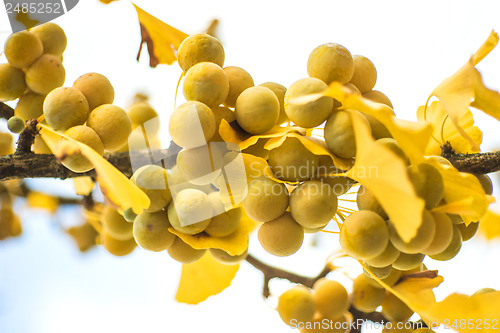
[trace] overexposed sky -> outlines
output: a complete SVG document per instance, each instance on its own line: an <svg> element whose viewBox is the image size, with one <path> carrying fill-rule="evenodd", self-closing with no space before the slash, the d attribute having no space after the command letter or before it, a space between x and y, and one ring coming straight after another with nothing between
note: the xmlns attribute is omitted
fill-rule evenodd
<svg viewBox="0 0 500 333"><path fill-rule="evenodd" d="M252 75L256 84L271 80L287 86L306 76L307 55L318 45L329 42L342 44L354 54L362 54L373 61L378 71L377 89L387 94L394 104L396 115L406 119L414 119L417 107L423 104L434 87L461 67L493 30L500 31L499 1L319 1L189 1L137 0L136 4L171 25L188 33L202 32L213 18L220 19L219 35L226 52L226 65L242 66ZM81 256L68 237L61 232L58 223L68 224L77 223L79 218L75 211L61 211L54 217L38 212L28 212L21 203L16 209L23 217L25 233L21 238L0 242L0 332L15 333L145 332L149 333L192 332L224 333L241 332L292 332L261 297L262 276L244 262L232 286L221 294L196 307L178 304L173 300L180 272L180 265L169 258L166 253L153 253L138 249L126 258L114 258L100 248ZM81 74L96 71L107 76L114 85L116 93L115 104L126 108L136 92L146 92L163 119L163 139L168 143L168 116L173 111L175 88L181 71L176 64L150 69L146 53L138 64L135 59L140 40L137 16L130 2L123 0L104 6L96 0L82 0L73 10L55 21L65 29L68 37L68 47L64 55L64 63L67 73L66 85L71 85ZM499 242L488 244L478 239L465 244L460 254L451 263L426 262L429 268L440 270L446 280L437 296L442 297L453 291L470 293L482 287L500 288L499 282L490 262L499 258ZM297 254L287 258L275 258L265 253L254 238L251 243L251 252L274 264L305 274L314 275L320 270L328 253L337 248L338 238L331 234L318 234L318 247L311 248L312 237L308 237L303 248ZM500 90L500 50L494 50L478 67L489 87ZM475 119L485 135L485 150L499 149L498 123L476 112ZM6 16L0 13L0 45L8 37ZM272 290L277 296L288 284L274 282ZM54 183L34 181L30 183L45 188Z"/></svg>

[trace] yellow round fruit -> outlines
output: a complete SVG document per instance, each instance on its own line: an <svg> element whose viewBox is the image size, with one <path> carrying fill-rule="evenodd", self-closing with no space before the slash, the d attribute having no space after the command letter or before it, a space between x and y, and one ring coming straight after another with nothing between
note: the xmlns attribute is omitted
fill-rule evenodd
<svg viewBox="0 0 500 333"><path fill-rule="evenodd" d="M23 94L26 89L25 76L24 72L20 69L14 67L9 64L0 64L0 101L9 101L14 100L18 98Z"/></svg>
<svg viewBox="0 0 500 333"><path fill-rule="evenodd" d="M374 212L381 216L384 220L388 218L387 214L383 208L373 194L363 185L361 185L358 190L356 200L357 205L359 210L369 210Z"/></svg>
<svg viewBox="0 0 500 333"><path fill-rule="evenodd" d="M197 234L203 231L208 227L213 216L213 208L211 203L206 194L199 190L193 189L185 189L177 193L168 207L168 217L171 224L176 230L183 233L192 235Z"/></svg>
<svg viewBox="0 0 500 333"><path fill-rule="evenodd" d="M227 97L224 105L231 108L235 107L237 99L242 92L247 89L254 86L254 82L253 79L248 72L243 69L239 67L233 66L223 68L227 76L229 84L229 89Z"/></svg>
<svg viewBox="0 0 500 333"><path fill-rule="evenodd" d="M413 315L414 311L410 309L407 305L393 294L389 292L387 292L386 296L382 304L382 315L387 319L392 322L406 322Z"/></svg>
<svg viewBox="0 0 500 333"><path fill-rule="evenodd" d="M74 82L73 86L82 92L82 93L86 98L89 104L90 111L94 110L98 106L106 104L112 104L114 100L114 89L110 82L104 75L97 73L88 73L81 76Z"/></svg>
<svg viewBox="0 0 500 333"><path fill-rule="evenodd" d="M228 123L230 124L232 122L236 120L235 113L230 109L226 107L220 106L212 108L213 115L214 113L215 123L216 129L214 134L210 140L212 142L220 142L224 141L220 135L219 131L222 120L224 120Z"/></svg>
<svg viewBox="0 0 500 333"><path fill-rule="evenodd" d="M186 100L191 101L198 101L203 103L210 107L216 107L226 100L229 90L229 84L227 76L224 70L216 64L209 62L202 62L194 65L187 72L184 79L183 90Z"/></svg>
<svg viewBox="0 0 500 333"><path fill-rule="evenodd" d="M169 181L167 171L161 167L156 165L145 165L135 171L130 180L138 186L150 199L150 205L144 212L154 212L159 211L166 207L171 201L172 197L169 185Z"/></svg>
<svg viewBox="0 0 500 333"><path fill-rule="evenodd" d="M313 292L316 308L316 310L324 317L330 319L334 319L338 317L348 310L349 305L348 294L343 285L336 281L323 278L313 284Z"/></svg>
<svg viewBox="0 0 500 333"><path fill-rule="evenodd" d="M86 121L89 114L89 109L87 101L83 94L77 89L70 87L63 87L52 90L46 97L43 106L43 112L48 125L54 129L64 131L74 126L83 125Z"/></svg>
<svg viewBox="0 0 500 333"><path fill-rule="evenodd" d="M268 162L275 176L279 179L293 182L309 180L315 173L319 161L318 157L303 146L299 139L292 137L288 137L281 146L273 149L269 152L269 157Z"/></svg>
<svg viewBox="0 0 500 333"><path fill-rule="evenodd" d="M10 65L17 68L25 68L29 66L38 58L43 54L43 45L41 40L34 34L25 30L23 31L17 32L10 35L5 44L4 53Z"/></svg>
<svg viewBox="0 0 500 333"><path fill-rule="evenodd" d="M26 83L29 89L41 95L45 95L64 84L66 73L61 61L57 56L47 54L43 54L26 70L25 77Z"/></svg>
<svg viewBox="0 0 500 333"><path fill-rule="evenodd" d="M266 82L258 85L269 89L275 94L278 99L280 106L280 110L279 117L276 125L280 125L288 121L287 115L286 115L284 107L284 100L287 89L283 85L273 82Z"/></svg>
<svg viewBox="0 0 500 333"><path fill-rule="evenodd" d="M365 262L369 265L373 267L378 268L385 267L392 264L398 257L400 253L400 251L394 247L391 242L388 242L386 248L382 253L375 257L367 260Z"/></svg>
<svg viewBox="0 0 500 333"><path fill-rule="evenodd" d="M357 309L363 312L369 313L375 311L377 307L381 305L385 297L385 289L374 287L370 281L370 278L366 277L365 274L360 274L353 282L351 297L351 304Z"/></svg>
<svg viewBox="0 0 500 333"><path fill-rule="evenodd" d="M276 219L284 213L288 207L289 201L289 196L288 191L285 185L272 180L266 177L262 177L253 180L249 183L247 193L242 203L243 208L249 217L254 220L260 222L267 222Z"/></svg>
<svg viewBox="0 0 500 333"><path fill-rule="evenodd" d="M205 145L214 135L216 128L214 115L211 109L203 103L195 101L188 101L177 108L171 115L169 123L169 130L171 138L178 146L186 148L195 148Z"/></svg>
<svg viewBox="0 0 500 333"><path fill-rule="evenodd" d="M133 129L148 122L150 120L158 117L158 113L156 111L148 102L144 101L138 101L130 105L127 109L127 113L131 120ZM157 134L159 130L159 121L154 126L154 128L147 126L146 130L152 134Z"/></svg>
<svg viewBox="0 0 500 333"><path fill-rule="evenodd" d="M161 209L160 211L151 213L143 212L136 217L133 223L133 235L138 245L147 250L157 252L167 249L174 243L176 236L168 231L171 226L168 219L167 212Z"/></svg>
<svg viewBox="0 0 500 333"><path fill-rule="evenodd" d="M274 93L268 88L258 86L256 87L252 87L247 89L240 94L236 102L235 114L236 120L241 127L247 132L253 134L262 134L267 132L275 126L279 117L279 109L280 107L278 99Z"/></svg>
<svg viewBox="0 0 500 333"><path fill-rule="evenodd" d="M432 255L437 254L445 250L450 244L452 240L453 234L453 224L451 220L447 214L434 212L433 211L432 215L434 219L436 228L435 229L435 234L431 243L422 252L428 255Z"/></svg>
<svg viewBox="0 0 500 333"><path fill-rule="evenodd" d="M70 128L66 130L64 134L69 137L78 141L85 144L96 151L98 154L103 155L104 151L104 148L101 140L95 131L91 128L87 126L79 125ZM86 172L93 169L94 165L84 156L80 153L75 153L77 154L70 155L64 158L62 164L72 171L79 173Z"/></svg>
<svg viewBox="0 0 500 333"><path fill-rule="evenodd" d="M305 104L293 104L291 101L295 98L309 94L320 93L328 88L327 84L316 78L304 78L293 83L286 92L284 100L285 100L285 111L288 119L297 125L306 128L312 128L318 126L328 119L331 113L333 105L333 99L330 97L322 97L315 101Z"/></svg>
<svg viewBox="0 0 500 333"><path fill-rule="evenodd" d="M248 256L248 252L246 251L240 255L235 255L233 256L222 250L221 249L211 248L209 250L213 257L218 261L224 264L228 265L232 265L237 264L244 260Z"/></svg>
<svg viewBox="0 0 500 333"><path fill-rule="evenodd" d="M332 43L328 43L319 46L313 50L309 56L307 67L307 71L310 77L314 77L322 80L327 84L334 82L339 82L343 84L348 83L352 78L354 71L354 61L352 56L346 48L338 44Z"/></svg>
<svg viewBox="0 0 500 333"><path fill-rule="evenodd" d="M104 104L94 109L90 114L87 121L87 126L93 128L102 140L105 150L110 151L115 151L125 145L132 130L132 123L126 112L120 107L110 104Z"/></svg>
<svg viewBox="0 0 500 333"><path fill-rule="evenodd" d="M282 257L291 255L299 250L303 243L304 233L303 227L295 221L289 212L285 212L284 214L274 220L262 224L259 229L258 236L259 241L264 249L271 254Z"/></svg>
<svg viewBox="0 0 500 333"><path fill-rule="evenodd" d="M105 249L111 254L117 256L124 256L130 254L137 246L137 245L133 237L129 239L125 240L118 240L114 238L110 235L106 233L102 233L100 236L101 242Z"/></svg>
<svg viewBox="0 0 500 333"><path fill-rule="evenodd" d="M184 179L189 182L196 185L206 185L215 182L220 175L223 164L223 159L225 151L222 150L217 143L212 143L212 144L189 149L184 148L177 155L176 163L181 174Z"/></svg>
<svg viewBox="0 0 500 333"><path fill-rule="evenodd" d="M390 100L386 95L379 91L375 90L373 90L363 93L363 97L364 97L374 102L384 104L390 107L391 108L393 108L393 105Z"/></svg>
<svg viewBox="0 0 500 333"><path fill-rule="evenodd" d="M58 56L62 55L66 48L67 44L67 38L64 31L61 27L54 23L49 22L34 27L30 31L40 39L43 45L43 53L47 54L52 54Z"/></svg>
<svg viewBox="0 0 500 333"><path fill-rule="evenodd" d="M192 263L196 261L202 257L205 253L207 249L195 249L178 237L175 237L173 244L167 248L167 251L171 257L175 260L184 264Z"/></svg>
<svg viewBox="0 0 500 333"><path fill-rule="evenodd" d="M412 239L408 241L404 241L399 234L394 224L390 220L388 223L389 230L391 243L399 250L406 253L411 254L422 253L426 248L430 246L434 239L435 234L436 230L436 223L434 219L432 214L428 211L424 210L422 217L422 222L417 230L415 235Z"/></svg>
<svg viewBox="0 0 500 333"><path fill-rule="evenodd" d="M211 236L216 237L224 237L229 235L236 231L239 227L242 215L242 211L241 207L234 208L226 211L226 210L220 196L220 192L213 192L207 195L214 209L214 215L217 214L217 215L213 217L209 225L204 231Z"/></svg>
<svg viewBox="0 0 500 333"><path fill-rule="evenodd" d="M282 320L288 325L292 325L295 323L305 323L313 320L315 309L315 302L314 297L309 288L302 285L297 285L287 290L279 296L277 310Z"/></svg>
<svg viewBox="0 0 500 333"><path fill-rule="evenodd" d="M332 153L343 158L353 158L356 154L356 141L354 135L354 130L351 116L353 112L358 112L358 114L363 116L367 124L369 124L363 114L356 111L336 110L329 117L325 125L324 136L326 144Z"/></svg>
<svg viewBox="0 0 500 333"><path fill-rule="evenodd" d="M19 97L19 100L15 108L15 115L21 118L25 121L32 119L35 119L39 117L43 114L43 104L45 97L44 95L40 95L31 91L26 91L23 95Z"/></svg>
<svg viewBox="0 0 500 333"><path fill-rule="evenodd" d="M410 254L402 252L401 252L396 261L392 264L394 268L399 269L397 270L405 271L413 269L418 267L421 265L425 255L420 253Z"/></svg>
<svg viewBox="0 0 500 333"><path fill-rule="evenodd" d="M114 209L106 206L103 212L101 217L101 221L104 233L108 235L117 240L125 241L133 238L133 224L125 220L123 216Z"/></svg>
<svg viewBox="0 0 500 333"><path fill-rule="evenodd" d="M350 82L351 83L358 88L361 93L365 93L371 91L375 85L377 78L377 72L373 63L367 58L363 56L359 55L353 55L354 65L354 72Z"/></svg>
<svg viewBox="0 0 500 333"><path fill-rule="evenodd" d="M179 47L177 56L179 65L185 73L194 65L201 62L212 62L222 67L225 59L225 55L223 47L219 40L207 34L202 33L200 34L194 34L189 36L183 41Z"/></svg>

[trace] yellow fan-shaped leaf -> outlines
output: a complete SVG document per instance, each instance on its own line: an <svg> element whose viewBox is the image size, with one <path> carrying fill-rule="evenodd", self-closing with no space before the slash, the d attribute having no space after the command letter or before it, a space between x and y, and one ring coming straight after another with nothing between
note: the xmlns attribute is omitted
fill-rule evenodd
<svg viewBox="0 0 500 333"><path fill-rule="evenodd" d="M484 235L486 239L491 240L496 238L500 236L500 211L498 207L494 208L494 205L490 205L488 210L485 216L481 220L479 226L480 231Z"/></svg>
<svg viewBox="0 0 500 333"><path fill-rule="evenodd" d="M169 231L181 238L186 243L196 249L204 249L215 248L223 250L229 254L234 256L243 254L248 248L249 235L255 228L259 224L252 220L243 212L238 229L230 235L223 237L214 237L204 233L193 235L184 234L172 228L169 229Z"/></svg>
<svg viewBox="0 0 500 333"><path fill-rule="evenodd" d="M141 44L141 49L143 42L147 44L150 57L150 66L155 67L159 64L171 64L177 59L176 52L182 42L188 35L180 30L176 29L153 16L140 8L134 4L135 9L136 9L141 27L141 35L142 39ZM139 50L138 58L139 58L141 50Z"/></svg>
<svg viewBox="0 0 500 333"><path fill-rule="evenodd" d="M55 213L58 209L59 201L57 197L51 195L36 191L30 191L27 196L27 203L28 207L45 209L51 213Z"/></svg>
<svg viewBox="0 0 500 333"><path fill-rule="evenodd" d="M145 209L149 207L150 203L149 197L124 175L94 150L88 146L51 129L51 128L43 124L39 124L40 129L40 134L44 140L57 157L59 158L73 154L80 153L84 156L94 165L97 176L97 180L104 196L108 199L109 203L123 210L130 208L137 214L141 213ZM62 138L67 140L64 145L58 145Z"/></svg>
<svg viewBox="0 0 500 333"><path fill-rule="evenodd" d="M369 126L364 120L360 114L352 113L353 126L355 131L355 135L357 151L355 165L344 175L363 184L376 198L387 213L390 219L403 240L408 241L412 239L415 235L422 222L422 214L424 207L424 201L416 195L414 188L407 175L407 167L402 159L383 145L373 140Z"/></svg>
<svg viewBox="0 0 500 333"><path fill-rule="evenodd" d="M92 191L94 187L94 182L91 177L85 177L87 176L83 177L79 177L73 178L73 183L76 194L79 195L85 196L89 195Z"/></svg>
<svg viewBox="0 0 500 333"><path fill-rule="evenodd" d="M217 294L229 287L239 268L239 264L231 265L226 265L218 262L208 251L202 258L195 262L190 264L183 264L180 281L175 299L179 302L190 304L197 304L204 301L209 297Z"/></svg>

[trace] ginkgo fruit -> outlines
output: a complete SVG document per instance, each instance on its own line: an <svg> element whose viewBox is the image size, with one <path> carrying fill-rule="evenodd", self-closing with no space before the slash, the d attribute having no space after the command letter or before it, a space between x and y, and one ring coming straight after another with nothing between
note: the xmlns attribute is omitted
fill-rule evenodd
<svg viewBox="0 0 500 333"><path fill-rule="evenodd" d="M115 93L112 85L106 76L98 73L88 73L81 76L74 82L73 87L81 91L86 98L88 102L90 111L94 110L98 106L106 104L112 104L114 100Z"/></svg>
<svg viewBox="0 0 500 333"><path fill-rule="evenodd" d="M263 248L268 252L274 255L282 257L291 255L299 250L303 243L304 233L303 227L295 221L288 211L279 217L271 221L262 224L258 231L258 239Z"/></svg>
<svg viewBox="0 0 500 333"><path fill-rule="evenodd" d="M176 236L172 245L167 248L167 251L171 258L181 263L186 264L192 263L200 259L205 253L207 249L195 249L185 242L180 238Z"/></svg>
<svg viewBox="0 0 500 333"><path fill-rule="evenodd" d="M356 142L354 136L354 131L351 116L351 112L358 112L366 122L368 124L366 117L357 111L336 110L329 117L325 125L324 136L326 144L332 153L343 158L353 158L356 154Z"/></svg>
<svg viewBox="0 0 500 333"><path fill-rule="evenodd" d="M422 223L418 228L414 237L408 241L404 241L401 237L395 225L390 220L388 223L390 238L391 243L399 250L406 253L412 254L424 252L426 248L430 246L434 239L436 231L436 223L431 213L425 210L422 215Z"/></svg>
<svg viewBox="0 0 500 333"><path fill-rule="evenodd" d="M313 293L316 309L324 318L335 319L347 311L349 304L348 293L343 285L336 281L323 278L315 282L313 286Z"/></svg>
<svg viewBox="0 0 500 333"><path fill-rule="evenodd" d="M146 101L138 101L130 105L126 110L130 119L132 123L132 130L143 124L148 135L157 135L160 129L160 124L158 118L158 114L154 108Z"/></svg>
<svg viewBox="0 0 500 333"><path fill-rule="evenodd" d="M365 93L371 91L375 85L377 78L377 72L373 63L367 58L363 56L359 55L353 55L354 65L354 71L351 79L352 80L348 81L358 88L361 93Z"/></svg>
<svg viewBox="0 0 500 333"><path fill-rule="evenodd" d="M416 166L414 165L408 168L408 174L418 196L425 200L426 208L431 209L437 205L442 200L444 193L444 187L443 178L439 171L434 166L424 163Z"/></svg>
<svg viewBox="0 0 500 333"><path fill-rule="evenodd" d="M451 259L456 256L459 252L461 248L462 244L462 238L460 230L456 224L454 224L453 227L453 232L452 239L450 243L446 249L437 254L431 255L429 255L432 259L442 261L446 261Z"/></svg>
<svg viewBox="0 0 500 333"><path fill-rule="evenodd" d="M392 322L406 322L413 315L414 311L409 308L406 304L393 294L388 291L382 304L382 309L381 314L387 319Z"/></svg>
<svg viewBox="0 0 500 333"><path fill-rule="evenodd" d="M170 117L169 126L170 135L174 143L183 148L194 148L205 145L207 141L211 139L214 134L216 129L215 118L211 109L206 105L197 101L189 101L176 108Z"/></svg>
<svg viewBox="0 0 500 333"><path fill-rule="evenodd" d="M293 323L303 323L312 321L315 310L315 302L314 297L309 288L302 285L297 285L287 290L279 296L277 310L282 320L288 325L293 325Z"/></svg>
<svg viewBox="0 0 500 333"><path fill-rule="evenodd" d="M225 56L224 49L219 40L214 37L207 34L202 33L200 34L193 34L184 39L179 47L177 55L179 65L184 72L185 73L194 65L201 62L211 62L223 67Z"/></svg>
<svg viewBox="0 0 500 333"><path fill-rule="evenodd" d="M407 253L401 252L396 261L392 264L394 268L404 271L410 270L420 266L425 256L424 254L418 253L411 254Z"/></svg>
<svg viewBox="0 0 500 333"><path fill-rule="evenodd" d="M213 213L213 208L211 203L206 194L199 190L193 189L184 189L176 194L168 207L168 217L172 227L182 233L192 235L197 234L205 230L210 223Z"/></svg>
<svg viewBox="0 0 500 333"><path fill-rule="evenodd" d="M280 110L278 120L276 124L280 125L284 123L288 120L284 107L284 102L285 94L287 90L283 85L273 82L266 82L258 85L259 86L264 87L269 89L275 94L278 99L280 107Z"/></svg>
<svg viewBox="0 0 500 333"><path fill-rule="evenodd" d="M493 186L491 178L487 175L483 174L485 175L478 175L476 176L478 179L486 194L488 195L492 195L493 191Z"/></svg>
<svg viewBox="0 0 500 333"><path fill-rule="evenodd" d="M165 250L173 244L176 236L168 230L171 226L168 219L167 212L163 210L151 213L145 212L138 214L133 223L133 235L138 245L147 250L157 252Z"/></svg>
<svg viewBox="0 0 500 333"><path fill-rule="evenodd" d="M4 53L10 65L17 68L24 68L28 67L38 58L43 54L43 45L41 40L36 35L31 32L24 30L11 34L6 41L4 48Z"/></svg>
<svg viewBox="0 0 500 333"><path fill-rule="evenodd" d="M252 219L259 222L267 222L275 219L284 214L289 204L289 195L288 190L284 184L277 182L266 177L262 177L252 180L248 185L247 193L242 203L243 208L248 216Z"/></svg>
<svg viewBox="0 0 500 333"><path fill-rule="evenodd" d="M27 87L31 90L39 94L45 95L64 84L66 72L59 57L49 54L43 54L26 70L25 77Z"/></svg>
<svg viewBox="0 0 500 333"><path fill-rule="evenodd" d="M132 129L132 123L126 112L121 108L115 105L109 104L104 104L93 109L88 118L87 125L88 126L95 130L101 139L105 150L110 151L115 151L117 150L126 144Z"/></svg>
<svg viewBox="0 0 500 333"><path fill-rule="evenodd" d="M220 197L220 192L213 192L207 195L211 203L214 208L214 214L219 214L213 217L208 227L203 231L211 236L216 237L224 237L229 235L236 231L240 224L241 219L242 215L242 211L241 207L237 207L226 211Z"/></svg>
<svg viewBox="0 0 500 333"><path fill-rule="evenodd" d="M367 189L364 185L361 185L358 190L356 200L357 205L360 210L369 210L374 212L381 216L384 220L388 218L387 214L383 208L375 197L372 192Z"/></svg>
<svg viewBox="0 0 500 333"><path fill-rule="evenodd" d="M31 91L27 91L22 95L20 96L17 104L15 108L15 115L21 118L25 121L32 119L36 119L43 114L43 104L45 97L44 95L41 95Z"/></svg>
<svg viewBox="0 0 500 333"><path fill-rule="evenodd" d="M50 127L51 127L55 130L65 131L71 127L84 124L87 120L89 113L89 107L86 98L78 89L70 87L62 87L52 90L46 97L44 101L43 108L45 119Z"/></svg>
<svg viewBox="0 0 500 333"><path fill-rule="evenodd" d="M382 289L374 287L367 277L363 274L361 274L353 281L352 290L350 297L350 301L353 306L360 311L368 313L375 311L377 307L383 303L385 296L385 289Z"/></svg>
<svg viewBox="0 0 500 333"><path fill-rule="evenodd" d="M198 101L203 103L210 107L216 107L226 100L229 90L229 82L226 73L221 67L214 63L210 62L202 62L194 65L188 70L185 76L183 86L183 92L187 101Z"/></svg>
<svg viewBox="0 0 500 333"><path fill-rule="evenodd" d="M365 210L361 210L351 214L345 219L340 231L340 243L345 252L351 256L358 259L363 260L371 259L383 253L389 240L389 233L388 228L384 220L377 214L371 211Z"/></svg>
<svg viewBox="0 0 500 333"><path fill-rule="evenodd" d="M59 25L49 22L33 27L30 31L40 39L43 45L43 53L50 54L58 56L62 55L66 48L67 44L67 38L65 32Z"/></svg>
<svg viewBox="0 0 500 333"><path fill-rule="evenodd" d="M218 106L218 107L211 108L212 111L215 119L215 132L210 141L215 142L220 142L224 141L220 135L219 131L222 120L224 120L229 124L234 121L236 120L235 113L230 109L226 107L222 106Z"/></svg>
<svg viewBox="0 0 500 333"><path fill-rule="evenodd" d="M155 165L145 165L135 171L130 180L138 186L150 199L150 206L144 211L149 212L154 212L159 211L166 207L171 201L172 197L170 189L167 171L162 167Z"/></svg>
<svg viewBox="0 0 500 333"><path fill-rule="evenodd" d="M25 125L24 120L17 116L13 116L9 118L7 124L9 130L13 133L20 133L25 129Z"/></svg>
<svg viewBox="0 0 500 333"><path fill-rule="evenodd" d="M354 61L352 55L346 48L341 45L333 43L327 43L317 47L310 53L307 64L307 71L310 77L319 78L327 84L334 82L339 82L344 84L350 81L354 72Z"/></svg>
<svg viewBox="0 0 500 333"><path fill-rule="evenodd" d="M375 267L365 264L365 266L363 269L363 273L370 278L373 278L367 270L368 270L379 279L384 279L388 277L391 273L393 269L392 265L388 265L384 267Z"/></svg>
<svg viewBox="0 0 500 333"><path fill-rule="evenodd" d="M110 235L106 233L101 233L100 238L101 242L105 249L111 254L117 256L124 256L129 254L133 252L137 245L134 238L132 237L126 240L119 240L114 238ZM131 225L130 223L126 222L127 223Z"/></svg>
<svg viewBox="0 0 500 333"><path fill-rule="evenodd" d="M218 144L211 144L189 149L184 148L177 154L176 162L179 171L184 179L189 182L196 185L206 185L214 182L220 174L223 166L224 149Z"/></svg>
<svg viewBox="0 0 500 333"><path fill-rule="evenodd" d="M227 97L224 103L225 106L232 108L236 106L237 99L242 92L247 89L254 86L254 82L252 76L248 72L241 68L236 66L229 66L224 68L223 68L227 76L229 84L229 89Z"/></svg>
<svg viewBox="0 0 500 333"><path fill-rule="evenodd" d="M280 109L279 101L275 94L270 89L259 86L251 87L242 92L237 99L235 107L235 115L237 123L247 132L253 134L261 134L265 133L274 127L278 121Z"/></svg>
<svg viewBox="0 0 500 333"><path fill-rule="evenodd" d="M384 251L380 254L373 258L371 258L364 261L369 265L377 268L384 267L385 267L392 264L398 257L400 253L400 251L394 247L394 245L390 242L389 241Z"/></svg>
<svg viewBox="0 0 500 333"><path fill-rule="evenodd" d="M114 239L124 241L133 238L133 224L125 220L121 214L113 208L106 206L101 216L101 220L103 231Z"/></svg>
<svg viewBox="0 0 500 333"><path fill-rule="evenodd" d="M460 232L462 239L463 242L467 241L473 238L476 233L477 233L479 226L479 222L472 222L467 226L466 227L465 223L459 224L457 226Z"/></svg>
<svg viewBox="0 0 500 333"><path fill-rule="evenodd" d="M214 258L218 261L224 264L228 265L232 265L237 264L244 260L248 256L248 252L246 251L243 253L239 255L231 255L229 254L225 251L220 249L214 248L210 248L209 251Z"/></svg>
<svg viewBox="0 0 500 333"><path fill-rule="evenodd" d="M285 112L289 120L299 126L306 128L312 128L318 126L327 120L331 113L333 105L333 99L330 97L324 96L315 101L305 104L294 104L292 99L302 96L322 92L328 88L326 83L316 78L304 78L293 83L286 92L285 97Z"/></svg>
<svg viewBox="0 0 500 333"><path fill-rule="evenodd" d="M294 219L305 228L317 228L326 225L332 219L336 212L337 208L337 198L332 187L320 181L314 180L307 181L299 185L291 192L289 205L290 207L290 212Z"/></svg>
<svg viewBox="0 0 500 333"><path fill-rule="evenodd" d="M453 234L453 224L451 220L447 214L434 212L430 214L432 214L435 222L435 234L431 243L422 252L428 255L438 254L446 249L450 244L452 240Z"/></svg>
<svg viewBox="0 0 500 333"><path fill-rule="evenodd" d="M380 103L389 106L392 110L393 106L393 105L389 98L386 95L379 91L375 90L371 90L362 94L364 98L368 99L373 102Z"/></svg>
<svg viewBox="0 0 500 333"><path fill-rule="evenodd" d="M287 181L294 182L303 181L311 179L315 173L319 161L318 156L309 151L300 141L298 138L293 137L289 137L278 147L271 150L270 149L268 163L272 170L276 178Z"/></svg>
<svg viewBox="0 0 500 333"><path fill-rule="evenodd" d="M98 154L102 155L104 152L104 147L100 138L94 130L87 126L80 125L69 128L64 134L69 137L80 142L85 144L95 150ZM94 165L84 156L80 153L76 153L63 158L62 164L72 171L81 173L82 172L86 172L93 169Z"/></svg>
<svg viewBox="0 0 500 333"><path fill-rule="evenodd" d="M392 268L392 269L387 277L380 279L381 281L387 285L392 286L396 284L399 280L402 275L402 271L399 270L393 267ZM368 280L372 285L373 286L380 289L385 289L385 287L383 286L378 282L365 270L364 269L364 273Z"/></svg>
<svg viewBox="0 0 500 333"><path fill-rule="evenodd" d="M9 101L14 100L18 98L23 94L26 89L25 76L24 72L20 69L14 67L9 64L0 64L0 101Z"/></svg>

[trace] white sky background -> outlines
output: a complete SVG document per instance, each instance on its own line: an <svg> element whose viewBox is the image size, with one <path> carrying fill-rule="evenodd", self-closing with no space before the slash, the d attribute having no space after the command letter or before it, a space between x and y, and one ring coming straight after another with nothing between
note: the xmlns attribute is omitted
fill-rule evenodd
<svg viewBox="0 0 500 333"><path fill-rule="evenodd" d="M373 61L378 70L377 88L389 96L399 117L414 120L417 107L423 104L434 87L461 67L494 29L500 33L500 1L422 1L416 2L390 1L165 1L136 1L139 6L171 25L188 33L202 32L213 18L220 18L219 34L226 51L226 65L242 66L252 75L256 84L271 80L287 86L306 75L307 56L318 45L329 42L341 43L354 54L363 54ZM22 238L0 242L0 333L159 332L292 332L261 298L262 277L259 272L244 263L230 288L196 307L178 304L173 300L182 266L170 259L166 253L153 253L138 249L133 254L123 258L113 257L100 248L82 255L57 225L78 223L80 218L74 211L64 210L53 217L37 211L28 212L23 205L18 205L25 224ZM68 85L85 72L98 72L107 76L114 85L116 93L115 104L126 108L137 91L150 93L151 102L162 116L164 140L168 143L168 118L173 109L175 88L181 71L176 64L150 69L146 52L139 64L135 60L140 38L136 12L131 4L124 0L105 6L94 0L81 0L75 9L55 21L65 29L69 40L64 57ZM477 239L465 244L460 254L448 264L425 259L429 268L438 270L446 278L437 296L441 298L453 291L469 293L486 286L500 289L497 265L490 265L491 261L498 262L500 245ZM264 253L254 238L250 250L267 261L304 274L316 275L328 253L336 249L337 236L329 234L318 234L318 248L310 248L312 238L308 237L303 248L293 257L278 259ZM500 90L500 50L495 50L478 66L489 87ZM476 122L484 132L484 151L500 147L499 123L475 112ZM50 181L32 181L32 185L70 193L65 187ZM286 283L275 282L272 289L277 295L287 287ZM7 17L0 15L0 30L5 31ZM0 34L0 46L4 43L7 33Z"/></svg>

